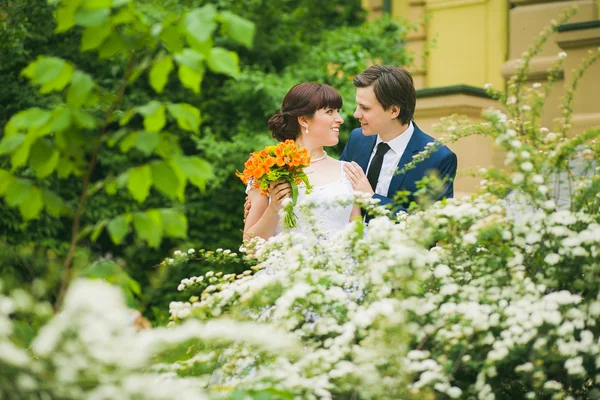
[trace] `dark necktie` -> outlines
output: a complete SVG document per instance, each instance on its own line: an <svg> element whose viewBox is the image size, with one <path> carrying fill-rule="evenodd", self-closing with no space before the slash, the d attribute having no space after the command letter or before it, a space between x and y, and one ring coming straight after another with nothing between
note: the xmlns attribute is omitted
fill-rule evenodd
<svg viewBox="0 0 600 400"><path fill-rule="evenodd" d="M388 144L384 142L380 142L377 148L376 153L373 158L367 174L367 178L374 192L376 189L377 185L380 174L384 156L390 148Z"/></svg>

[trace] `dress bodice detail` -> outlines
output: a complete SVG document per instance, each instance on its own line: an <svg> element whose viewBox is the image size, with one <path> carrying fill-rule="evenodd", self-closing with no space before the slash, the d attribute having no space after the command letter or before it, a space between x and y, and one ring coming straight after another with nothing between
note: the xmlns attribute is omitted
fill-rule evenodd
<svg viewBox="0 0 600 400"><path fill-rule="evenodd" d="M352 198L354 191L351 183L348 179L345 173L344 166L345 162L341 161L340 166L341 175L339 180L320 186L313 186L311 193L307 194L304 186L300 184L298 199L295 211L298 218L298 228L302 231L309 231L311 227L310 221L313 217L319 231L328 236L343 229L349 222L353 206L348 200ZM335 204L339 199L347 200L344 204ZM309 202L311 206L305 209L301 206Z"/></svg>

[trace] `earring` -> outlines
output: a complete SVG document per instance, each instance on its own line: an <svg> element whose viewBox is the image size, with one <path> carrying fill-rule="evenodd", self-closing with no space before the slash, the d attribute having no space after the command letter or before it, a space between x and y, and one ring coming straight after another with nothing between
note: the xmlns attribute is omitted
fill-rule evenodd
<svg viewBox="0 0 600 400"><path fill-rule="evenodd" d="M309 133L308 125L305 130L305 134L308 135Z"/></svg>

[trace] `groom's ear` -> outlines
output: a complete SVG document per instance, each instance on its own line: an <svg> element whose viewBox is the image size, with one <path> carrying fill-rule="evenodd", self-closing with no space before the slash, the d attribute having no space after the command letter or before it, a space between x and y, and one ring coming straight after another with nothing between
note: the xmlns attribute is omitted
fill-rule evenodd
<svg viewBox="0 0 600 400"><path fill-rule="evenodd" d="M390 107L391 115L391 119L395 119L399 116L400 112L400 107L396 105L391 105Z"/></svg>

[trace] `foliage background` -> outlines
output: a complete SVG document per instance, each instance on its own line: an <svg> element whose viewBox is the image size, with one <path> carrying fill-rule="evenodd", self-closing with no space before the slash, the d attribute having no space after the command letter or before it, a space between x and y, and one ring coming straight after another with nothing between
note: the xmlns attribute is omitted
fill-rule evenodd
<svg viewBox="0 0 600 400"><path fill-rule="evenodd" d="M199 95L191 95L172 82L165 89L164 100L189 102L203 111L203 124L199 138L182 143L185 152L198 154L212 163L216 175L203 192L188 187L186 194L186 213L189 223L188 240L165 239L159 249L152 249L138 239L128 237L122 245L114 246L105 232L95 243L86 243L78 250L77 267L80 274L89 273L90 264L102 274L113 273L117 264L117 271L124 272L145 288L137 299L130 299L151 318L164 323L166 304L174 297L173 290L182 278L220 267L208 263L187 265L178 270L157 265L174 248L238 248L241 238L244 187L234 175L250 152L273 141L266 131L266 121L277 109L284 94L293 84L303 81L315 81L329 84L339 89L346 102L342 113L346 121L340 143L334 152L339 154L353 125L352 115L354 91L350 78L373 61L403 65L411 62L404 48L406 34L411 27L384 18L373 23L366 23L360 0L337 2L274 0L229 0L209 1L184 0L140 1L158 19L209 3L255 22L257 27L253 49L248 50L226 38L218 38L215 44L225 46L239 53L242 73L237 81L207 71ZM79 52L80 32L76 30L60 35L54 34L53 7L42 0L2 1L0 19L0 86L0 136L6 122L19 110L34 106L51 108L56 99L51 96L41 96L20 74L21 70L39 55L64 57L87 71L94 71L95 79L105 87L117 87L122 71L108 61L98 61L93 54ZM66 218L56 218L43 212L39 219L24 223L17 211L2 202L0 206L0 241L4 242L0 262L0 274L25 283L37 277L47 277L50 286L58 282L60 263L43 263L44 259L60 259L65 254L70 236L71 222ZM114 197L99 193L88 202L83 219L84 224L136 210L140 207L127 193L119 192ZM115 151L101 156L97 174L104 176L136 162L130 155ZM153 92L145 80L138 80L125 96L134 105L152 100ZM82 189L76 179L70 182L50 182L51 187L69 202L74 203ZM174 202L154 191L146 203L153 207L170 207ZM17 172L22 176L31 176L32 172L25 169ZM8 168L7 161L1 159L0 168Z"/></svg>

